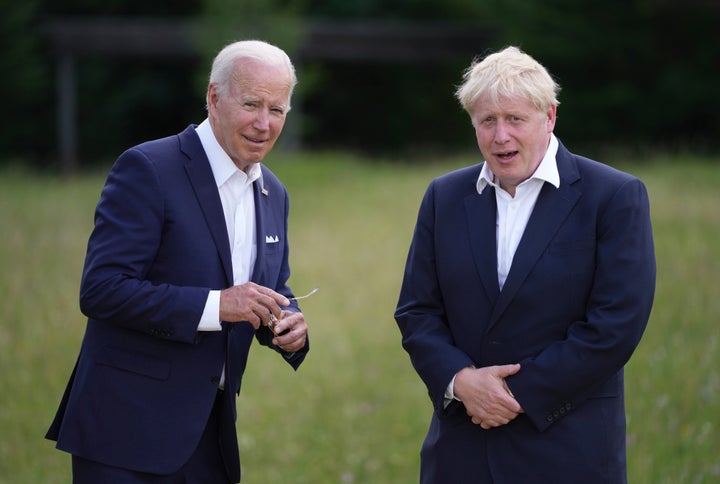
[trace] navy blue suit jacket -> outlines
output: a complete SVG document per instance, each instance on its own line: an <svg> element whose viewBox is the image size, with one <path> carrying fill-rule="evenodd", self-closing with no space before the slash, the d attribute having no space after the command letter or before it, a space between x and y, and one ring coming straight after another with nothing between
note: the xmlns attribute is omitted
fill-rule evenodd
<svg viewBox="0 0 720 484"><path fill-rule="evenodd" d="M209 162L193 125L178 135L145 143L125 151L114 164L97 205L94 230L89 240L79 302L88 322L79 357L59 409L47 437L56 440L58 448L93 461L149 473L164 474L175 472L186 462L197 445L214 402L223 366L226 373L225 390L238 393L253 335L263 344L271 346L272 333L264 326L256 332L250 323L225 324L222 332L197 332L197 327L210 290L224 289L232 285L231 252L221 202ZM289 277L287 232L288 198L285 188L264 165L261 179L255 182L257 260L251 280L291 298L292 294L286 283ZM310 347L307 343L305 349L290 356L273 346L296 369Z"/></svg>
<svg viewBox="0 0 720 484"><path fill-rule="evenodd" d="M408 258L396 315L404 347L428 390L435 410L421 453L421 481L427 483L473 483L489 473L496 483L541 482L566 483L619 483L625 480L625 428L623 367L638 344L650 314L655 288L655 261L647 192L641 180L570 152L561 144L557 154L560 188L545 183L520 242L502 292L498 285L496 235L496 197L490 185L480 195L475 188L482 165L467 167L440 177L431 183L422 202ZM466 366L482 367L520 362L521 370L506 381L525 412L505 426L487 430L473 424L461 403L454 401L444 409L444 392L454 374Z"/></svg>

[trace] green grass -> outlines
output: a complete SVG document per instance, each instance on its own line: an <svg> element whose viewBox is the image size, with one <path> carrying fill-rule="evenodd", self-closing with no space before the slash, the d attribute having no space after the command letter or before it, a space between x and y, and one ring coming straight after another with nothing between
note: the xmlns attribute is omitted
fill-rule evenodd
<svg viewBox="0 0 720 484"><path fill-rule="evenodd" d="M318 284L321 291L301 304L311 329L312 351L296 374L272 352L254 345L238 405L238 430L245 483L412 483L418 480L419 451L431 410L425 389L411 367L392 316L419 201L430 178L477 160L458 158L435 164L368 163L344 154L288 155L277 153L267 162L287 185L291 195L291 283L299 294ZM720 481L720 245L720 161L678 156L623 166L646 181L650 192L659 271L656 302L648 329L626 372L630 483L699 483ZM85 246L92 224L93 210L106 173L87 175L65 180L9 169L0 172L0 296L0 483L70 483L69 457L43 439L77 355L85 321L76 304Z"/></svg>

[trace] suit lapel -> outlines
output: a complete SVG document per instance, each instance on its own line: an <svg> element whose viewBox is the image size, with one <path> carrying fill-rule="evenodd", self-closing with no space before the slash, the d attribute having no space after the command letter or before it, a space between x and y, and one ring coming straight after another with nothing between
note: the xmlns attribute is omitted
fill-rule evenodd
<svg viewBox="0 0 720 484"><path fill-rule="evenodd" d="M256 236L257 250L256 259L250 280L258 284L262 280L263 274L262 270L263 264L259 263L264 259L264 252L266 247L265 238L265 218L264 214L268 207L270 194L263 186L263 178L262 176L253 183L253 187L256 219Z"/></svg>
<svg viewBox="0 0 720 484"><path fill-rule="evenodd" d="M188 156L188 162L184 165L188 176L221 259L226 278L227 285L232 285L233 281L232 262L226 223L216 183L208 159L192 126L179 135L181 151Z"/></svg>
<svg viewBox="0 0 720 484"><path fill-rule="evenodd" d="M474 261L486 293L490 301L495 301L499 293L499 287L497 273L496 226L496 200L493 187L489 186L478 195L477 191L465 198L465 207L470 240Z"/></svg>
<svg viewBox="0 0 720 484"><path fill-rule="evenodd" d="M553 185L545 182L514 256L510 271L493 311L489 327L494 325L508 306L566 218L581 196L580 192L571 184L579 178L576 166L571 159L571 155L561 145L558 151L557 160L560 177L560 187L556 189Z"/></svg>

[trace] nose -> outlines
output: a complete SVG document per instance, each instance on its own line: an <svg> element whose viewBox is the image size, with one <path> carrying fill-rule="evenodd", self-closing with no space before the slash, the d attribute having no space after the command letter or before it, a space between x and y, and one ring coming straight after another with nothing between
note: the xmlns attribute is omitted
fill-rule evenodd
<svg viewBox="0 0 720 484"><path fill-rule="evenodd" d="M270 119L269 111L265 109L259 109L256 114L256 116L253 125L254 128L259 130L264 131L269 129Z"/></svg>
<svg viewBox="0 0 720 484"><path fill-rule="evenodd" d="M495 124L494 142L498 144L503 144L507 142L510 138L509 133L507 127L504 122L501 120Z"/></svg>

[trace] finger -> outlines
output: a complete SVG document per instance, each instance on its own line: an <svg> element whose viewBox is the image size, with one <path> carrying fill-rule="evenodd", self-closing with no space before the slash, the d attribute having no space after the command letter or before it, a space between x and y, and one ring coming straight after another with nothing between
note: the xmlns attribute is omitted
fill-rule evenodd
<svg viewBox="0 0 720 484"><path fill-rule="evenodd" d="M267 308L267 311L279 316L280 309L279 304L285 302L290 302L283 296L269 288L249 281L238 286L233 286L239 293L239 299L245 301L251 311L256 312L263 308Z"/></svg>
<svg viewBox="0 0 720 484"><path fill-rule="evenodd" d="M515 400L508 397L508 400L499 401L494 404L488 413L493 416L503 419L509 420L513 419L518 415L520 408L519 404Z"/></svg>
<svg viewBox="0 0 720 484"><path fill-rule="evenodd" d="M280 323L276 323L275 329L275 333L276 337L275 339L276 343L273 343L279 346L282 345L289 345L302 336L300 333L296 332L293 328L289 327L278 327Z"/></svg>
<svg viewBox="0 0 720 484"><path fill-rule="evenodd" d="M497 377L504 378L516 374L520 369L520 364L510 364L508 365L502 365L496 366L494 372Z"/></svg>
<svg viewBox="0 0 720 484"><path fill-rule="evenodd" d="M296 330L287 329L273 339L273 344L280 347L286 351L296 351L301 349L305 346L306 338L307 338L306 333Z"/></svg>
<svg viewBox="0 0 720 484"><path fill-rule="evenodd" d="M284 310L282 310L280 316L281 316L279 320L276 324L277 329L277 333L283 333L287 331L291 330L304 324L304 318L302 313ZM303 330L300 326L299 330Z"/></svg>
<svg viewBox="0 0 720 484"><path fill-rule="evenodd" d="M246 299L246 305L248 314L253 314L259 318L261 325L267 325L273 316L277 317L280 316L280 308L271 297L268 296L259 290L257 290L250 293Z"/></svg>
<svg viewBox="0 0 720 484"><path fill-rule="evenodd" d="M493 427L500 426L498 425L494 425L492 421L488 419L484 420L478 417L474 417L472 420L473 423L479 426L485 430L487 430Z"/></svg>
<svg viewBox="0 0 720 484"><path fill-rule="evenodd" d="M259 292L264 295L272 299L273 303L278 306L290 306L290 301L286 297L279 293L267 287L262 286L258 286L259 288Z"/></svg>
<svg viewBox="0 0 720 484"><path fill-rule="evenodd" d="M278 304L276 299L264 293L259 293L257 299L257 303L268 316L269 317L274 317L277 319L282 319L282 308Z"/></svg>
<svg viewBox="0 0 720 484"><path fill-rule="evenodd" d="M288 352L292 352L297 351L303 348L305 343L304 339L293 340L288 342L282 339L282 337L278 337L273 340L275 345Z"/></svg>
<svg viewBox="0 0 720 484"><path fill-rule="evenodd" d="M262 312L255 310L253 310L253 312L254 318L250 318L253 320L249 321L253 326L256 330L260 328L259 327L267 324L263 318L262 313Z"/></svg>

